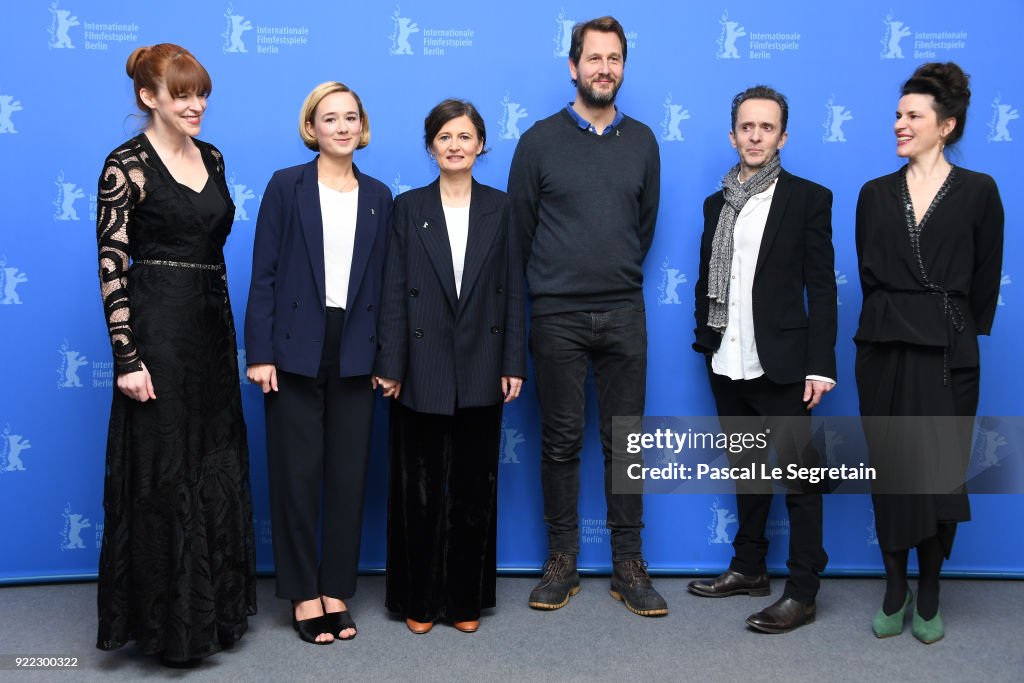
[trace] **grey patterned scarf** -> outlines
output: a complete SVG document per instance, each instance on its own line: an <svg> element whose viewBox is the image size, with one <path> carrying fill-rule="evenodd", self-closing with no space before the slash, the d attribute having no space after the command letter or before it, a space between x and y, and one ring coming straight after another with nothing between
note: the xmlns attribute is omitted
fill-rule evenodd
<svg viewBox="0 0 1024 683"><path fill-rule="evenodd" d="M708 325L713 329L724 330L728 323L729 281L733 257L735 224L739 213L750 197L765 191L778 177L782 169L780 154L776 153L757 173L743 183L738 182L739 163L724 176L722 183L725 202L721 210L713 239L709 266L708 283L709 310Z"/></svg>

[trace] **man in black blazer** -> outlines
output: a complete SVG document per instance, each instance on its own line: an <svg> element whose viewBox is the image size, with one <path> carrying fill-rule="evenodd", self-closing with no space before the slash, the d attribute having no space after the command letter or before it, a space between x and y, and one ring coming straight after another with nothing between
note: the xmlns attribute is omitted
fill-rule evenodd
<svg viewBox="0 0 1024 683"><path fill-rule="evenodd" d="M788 103L783 95L765 86L754 86L733 99L731 141L740 161L723 179L723 189L705 199L699 276L695 291L696 339L692 348L706 356L711 387L725 431L767 423L780 459L795 458L803 464L817 456L809 445L809 411L835 386L837 309L833 247L831 241L831 191L782 170L779 152L787 140ZM788 566L790 573L782 598L746 620L751 629L781 634L814 620L820 573L828 560L822 545L822 494L802 491L785 495L791 530ZM733 543L735 553L728 570L714 579L690 582L689 590L699 596L769 595L770 589L765 561L768 545L765 530L772 494L761 482L756 493L737 495L739 527Z"/></svg>

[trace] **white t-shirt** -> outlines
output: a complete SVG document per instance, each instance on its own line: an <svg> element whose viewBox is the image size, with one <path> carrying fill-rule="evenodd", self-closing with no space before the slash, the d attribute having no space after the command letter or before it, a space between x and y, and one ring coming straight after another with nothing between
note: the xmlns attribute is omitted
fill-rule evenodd
<svg viewBox="0 0 1024 683"><path fill-rule="evenodd" d="M318 182L323 230L325 274L326 306L331 307L346 308L350 273L353 254L356 228L358 201L358 187L348 192L338 192Z"/></svg>
<svg viewBox="0 0 1024 683"><path fill-rule="evenodd" d="M461 287L465 264L465 255L468 238L469 222L469 206L463 207L453 207L443 206L444 215L447 227L449 242L451 249L457 296L461 294Z"/></svg>

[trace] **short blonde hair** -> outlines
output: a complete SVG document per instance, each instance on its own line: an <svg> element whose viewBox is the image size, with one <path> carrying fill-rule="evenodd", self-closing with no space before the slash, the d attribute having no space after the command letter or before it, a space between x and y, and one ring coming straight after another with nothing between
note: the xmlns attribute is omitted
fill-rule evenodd
<svg viewBox="0 0 1024 683"><path fill-rule="evenodd" d="M357 149L365 148L369 144L370 138L370 127L368 117L359 96L347 86L339 82L331 81L322 83L314 88L305 99L300 112L299 131L300 136L306 147L314 151L319 151L319 147L316 137L307 131L306 123L315 125L314 120L317 107L324 98L331 94L343 92L350 93L356 102L361 123L361 130Z"/></svg>

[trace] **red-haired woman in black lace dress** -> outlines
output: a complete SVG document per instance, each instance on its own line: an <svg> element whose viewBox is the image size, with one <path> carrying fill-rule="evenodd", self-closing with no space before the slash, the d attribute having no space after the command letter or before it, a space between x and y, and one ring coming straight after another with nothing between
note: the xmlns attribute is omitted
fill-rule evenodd
<svg viewBox="0 0 1024 683"><path fill-rule="evenodd" d="M247 629L247 617L256 612L254 542L245 427L241 407L234 326L228 295L222 248L232 224L234 209L225 181L223 157L214 146L196 139L211 87L209 74L187 50L170 43L135 49L127 63L139 107L148 117L144 132L120 145L107 157L99 182L97 220L101 288L117 374L109 427L104 498L105 521L99 571L97 647L111 651L133 639L140 650L170 664L186 664L230 646Z"/></svg>

